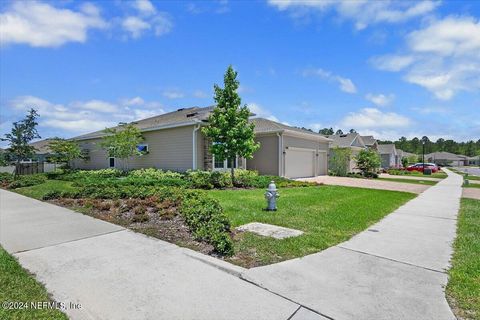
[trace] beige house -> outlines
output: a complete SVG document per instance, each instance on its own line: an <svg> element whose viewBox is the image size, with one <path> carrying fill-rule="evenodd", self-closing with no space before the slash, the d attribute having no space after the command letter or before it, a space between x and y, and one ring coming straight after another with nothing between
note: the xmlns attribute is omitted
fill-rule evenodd
<svg viewBox="0 0 480 320"><path fill-rule="evenodd" d="M378 143L376 139L372 136L361 136L362 141L363 139L364 144L368 149L377 150L378 150Z"/></svg>
<svg viewBox="0 0 480 320"><path fill-rule="evenodd" d="M145 140L137 147L145 153L141 156L133 157L127 161L130 169L145 168L151 167L182 172L190 169L213 170L228 170L230 165L225 161L217 161L209 151L209 143L201 131L201 127L207 124L207 119L213 107L202 108L195 107L182 109L132 123L141 130ZM262 145L250 160L238 158L234 167L257 170L262 174L278 175L293 178L314 176L327 174L328 170L327 156L330 139L315 133L261 118L250 118L255 125L256 140ZM124 167L120 159L109 158L106 151L100 145L104 134L103 130L72 138L80 143L81 148L88 154L88 160L75 160L75 167L82 169L97 169L113 167L120 168Z"/></svg>
<svg viewBox="0 0 480 320"><path fill-rule="evenodd" d="M395 168L399 167L400 163L397 150L394 144L379 144L378 147L378 152L380 156L381 160L381 168L384 169Z"/></svg>
<svg viewBox="0 0 480 320"><path fill-rule="evenodd" d="M425 162L430 162L443 166L463 166L468 165L468 157L463 155L459 155L448 152L440 151L442 152L436 152L428 154L425 155Z"/></svg>
<svg viewBox="0 0 480 320"><path fill-rule="evenodd" d="M356 166L355 156L362 150L367 148L364 142L363 137L356 133L347 133L349 134L334 135L326 136L333 141L331 143L331 148L329 152L329 167L333 166L332 160L335 152L335 148L346 148L350 149L351 153L350 158L346 164L347 168L347 172L357 172L359 171Z"/></svg>

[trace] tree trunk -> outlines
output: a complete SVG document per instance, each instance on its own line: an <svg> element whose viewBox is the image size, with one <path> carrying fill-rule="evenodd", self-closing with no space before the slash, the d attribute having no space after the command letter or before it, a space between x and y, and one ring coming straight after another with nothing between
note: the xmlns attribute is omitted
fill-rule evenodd
<svg viewBox="0 0 480 320"><path fill-rule="evenodd" d="M231 164L231 174L232 186L235 186L235 182L234 167L235 158L233 158L229 160Z"/></svg>
<svg viewBox="0 0 480 320"><path fill-rule="evenodd" d="M14 179L15 181L18 178L20 165L20 160L17 160L15 164Z"/></svg>

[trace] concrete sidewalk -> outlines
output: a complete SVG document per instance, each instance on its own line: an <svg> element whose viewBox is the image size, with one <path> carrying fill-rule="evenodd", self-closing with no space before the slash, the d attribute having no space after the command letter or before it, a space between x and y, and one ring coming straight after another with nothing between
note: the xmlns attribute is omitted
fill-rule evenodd
<svg viewBox="0 0 480 320"><path fill-rule="evenodd" d="M449 176L365 231L355 236L350 240L316 254L268 266L250 269L242 274L245 279L277 293L333 319L430 319L434 320L455 319L445 299L444 288L447 282L447 271L452 250L451 245L455 237L456 221L461 193L462 177L447 170Z"/></svg>
<svg viewBox="0 0 480 320"><path fill-rule="evenodd" d="M0 189L0 244L9 252L18 258L20 263L43 283L56 301L81 303L81 310L66 309L66 313L73 319L275 319L322 319L321 316L277 295L256 286L220 269L239 274L244 270L169 243L126 230L120 227L53 205ZM211 264L201 261L210 258Z"/></svg>

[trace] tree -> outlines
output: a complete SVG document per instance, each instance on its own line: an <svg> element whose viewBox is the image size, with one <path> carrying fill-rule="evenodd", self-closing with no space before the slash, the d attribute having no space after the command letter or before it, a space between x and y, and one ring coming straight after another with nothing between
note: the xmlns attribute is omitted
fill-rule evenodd
<svg viewBox="0 0 480 320"><path fill-rule="evenodd" d="M224 76L224 88L214 85L216 107L208 118L208 125L202 128L202 132L213 142L210 148L210 152L220 161L226 160L230 163L232 184L235 184L234 169L234 165L236 157L252 158L253 154L261 145L254 141L254 124L249 122L250 111L247 105L241 106L241 99L237 92L239 85L237 78L237 73L230 65Z"/></svg>
<svg viewBox="0 0 480 320"><path fill-rule="evenodd" d="M335 134L336 135L343 135L344 134L342 130L340 129L338 129Z"/></svg>
<svg viewBox="0 0 480 320"><path fill-rule="evenodd" d="M70 165L71 161L82 157L82 152L77 142L75 141L58 138L54 138L49 144L49 148L50 148L53 154L52 159L56 162L61 162L66 163L66 167L68 168L72 167Z"/></svg>
<svg viewBox="0 0 480 320"><path fill-rule="evenodd" d="M20 162L30 158L34 155L35 149L33 146L29 145L32 140L39 138L41 138L36 128L38 124L36 120L39 116L36 110L35 111L32 107L24 119L18 122L14 122L11 131L11 133L5 134L5 138L1 138L2 141L9 141L9 147L7 151L10 156L14 158L16 162L15 167L15 179L18 175Z"/></svg>
<svg viewBox="0 0 480 320"><path fill-rule="evenodd" d="M331 156L329 162L329 170L336 176L346 176L348 172L350 158L351 158L351 148L344 148L336 147L332 149Z"/></svg>
<svg viewBox="0 0 480 320"><path fill-rule="evenodd" d="M319 134L326 135L333 135L334 133L334 132L333 128L324 128L320 130L319 129Z"/></svg>
<svg viewBox="0 0 480 320"><path fill-rule="evenodd" d="M379 168L381 164L381 160L379 156L376 151L372 150L362 150L356 155L355 159L357 163L357 168L362 171L362 172L365 177L370 177L375 176L375 171Z"/></svg>
<svg viewBox="0 0 480 320"><path fill-rule="evenodd" d="M402 157L401 161L403 169L404 167L405 169L408 165L409 161L408 157Z"/></svg>
<svg viewBox="0 0 480 320"><path fill-rule="evenodd" d="M118 128L108 128L103 131L106 133L100 145L107 150L108 157L114 157L122 160L123 170L128 171L129 167L128 164L128 160L130 157L143 155L143 153L139 151L137 147L144 139L139 129L132 124L121 123Z"/></svg>

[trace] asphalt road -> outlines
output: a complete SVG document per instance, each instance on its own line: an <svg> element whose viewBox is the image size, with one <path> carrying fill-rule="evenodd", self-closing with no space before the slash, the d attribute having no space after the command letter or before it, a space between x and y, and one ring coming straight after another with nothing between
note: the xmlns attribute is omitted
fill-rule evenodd
<svg viewBox="0 0 480 320"><path fill-rule="evenodd" d="M480 168L478 167L458 167L454 168L456 169L463 172L468 173L470 175L480 176Z"/></svg>

